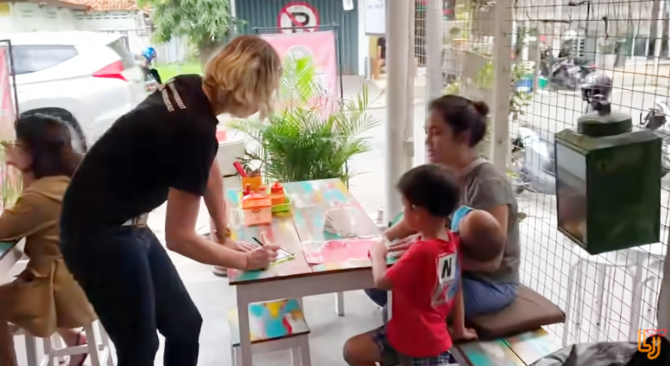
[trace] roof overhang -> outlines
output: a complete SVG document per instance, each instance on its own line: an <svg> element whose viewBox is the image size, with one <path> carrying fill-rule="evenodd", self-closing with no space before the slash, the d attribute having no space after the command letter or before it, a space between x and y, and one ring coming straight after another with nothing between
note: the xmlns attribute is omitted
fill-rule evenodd
<svg viewBox="0 0 670 366"><path fill-rule="evenodd" d="M42 6L47 6L61 8L67 8L75 10L87 10L90 8L88 5L72 3L66 1L56 0L0 0L0 3L13 3L28 2L36 4Z"/></svg>

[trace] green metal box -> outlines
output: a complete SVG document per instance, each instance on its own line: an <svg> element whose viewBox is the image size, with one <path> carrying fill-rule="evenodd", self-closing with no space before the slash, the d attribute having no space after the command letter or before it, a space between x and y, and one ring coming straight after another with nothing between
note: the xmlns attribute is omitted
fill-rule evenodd
<svg viewBox="0 0 670 366"><path fill-rule="evenodd" d="M632 131L632 121L628 115L610 111L608 104L604 109L581 117L578 122L578 130L564 130L556 134L555 149L557 211L559 231L566 235L592 255L658 242L660 234L661 160L662 139L649 130Z"/></svg>

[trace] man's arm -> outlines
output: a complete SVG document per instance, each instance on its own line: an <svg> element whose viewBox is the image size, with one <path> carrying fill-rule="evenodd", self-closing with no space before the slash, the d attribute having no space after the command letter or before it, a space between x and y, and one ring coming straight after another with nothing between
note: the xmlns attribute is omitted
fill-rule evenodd
<svg viewBox="0 0 670 366"><path fill-rule="evenodd" d="M211 167L207 184L207 188L204 195L204 200L210 216L214 224L214 229L216 232L216 239L223 240L227 230L227 221L226 202L224 198L224 185L222 175L216 159L215 159Z"/></svg>
<svg viewBox="0 0 670 366"><path fill-rule="evenodd" d="M190 193L176 189L169 189L165 231L167 247L171 250L204 264L229 267L229 268L246 269L248 266L246 254L217 244L198 235L195 231L196 222L199 211L200 197Z"/></svg>

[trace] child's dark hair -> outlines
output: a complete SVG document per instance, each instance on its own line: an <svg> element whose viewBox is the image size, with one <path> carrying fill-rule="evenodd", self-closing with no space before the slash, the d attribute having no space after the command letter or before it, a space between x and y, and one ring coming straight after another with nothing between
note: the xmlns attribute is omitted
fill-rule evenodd
<svg viewBox="0 0 670 366"><path fill-rule="evenodd" d="M446 95L432 101L429 106L429 110L437 112L441 117L442 120L450 126L454 134L457 135L467 131L471 133L468 142L470 146L475 146L483 139L486 133L487 123L487 116L489 112L489 108L486 103L479 101L472 101L466 98L455 95Z"/></svg>
<svg viewBox="0 0 670 366"><path fill-rule="evenodd" d="M402 195L410 204L424 209L434 216L444 218L448 218L458 205L460 200L460 189L455 175L446 169L432 164L417 166L405 173L401 178L397 186Z"/></svg>
<svg viewBox="0 0 670 366"><path fill-rule="evenodd" d="M68 128L65 123L56 117L40 114L24 116L16 120L15 127L16 137L18 141L26 145L32 154L33 162L32 171L35 178L38 179L50 176L66 176L71 177L74 173L82 157L74 151L71 142L71 137Z"/></svg>

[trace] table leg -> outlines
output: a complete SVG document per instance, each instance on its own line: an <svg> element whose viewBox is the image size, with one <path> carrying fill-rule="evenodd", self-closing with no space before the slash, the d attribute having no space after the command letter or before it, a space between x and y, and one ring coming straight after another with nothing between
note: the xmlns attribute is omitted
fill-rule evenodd
<svg viewBox="0 0 670 366"><path fill-rule="evenodd" d="M640 310L642 298L643 285L642 281L644 268L643 267L643 263L637 263L635 268L632 293L630 317L629 341L636 341L638 336L638 331L640 324Z"/></svg>
<svg viewBox="0 0 670 366"><path fill-rule="evenodd" d="M237 291L237 299L238 319L240 339L240 353L239 351L240 361L239 366L251 366L253 365L251 348L249 316L249 302L246 297L244 286L238 286Z"/></svg>
<svg viewBox="0 0 670 366"><path fill-rule="evenodd" d="M336 294L336 312L338 316L344 316L344 299L343 292L339 292L337 293Z"/></svg>

